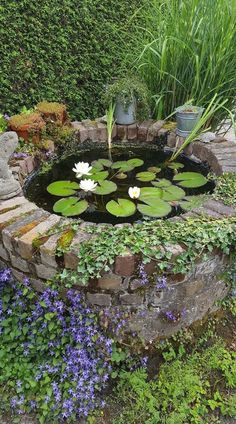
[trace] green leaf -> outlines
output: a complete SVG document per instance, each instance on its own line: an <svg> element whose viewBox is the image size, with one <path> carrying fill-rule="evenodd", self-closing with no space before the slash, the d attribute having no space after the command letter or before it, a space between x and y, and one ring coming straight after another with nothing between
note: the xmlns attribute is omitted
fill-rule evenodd
<svg viewBox="0 0 236 424"><path fill-rule="evenodd" d="M140 181L146 182L154 180L156 176L157 175L153 172L145 171L147 172L141 172L136 174L136 178Z"/></svg>
<svg viewBox="0 0 236 424"><path fill-rule="evenodd" d="M200 187L204 185L208 182L207 178L205 178L202 174L194 172L182 172L184 173L180 173L174 176L173 180L175 181L179 181L179 183L178 184L183 187L191 188L195 188Z"/></svg>
<svg viewBox="0 0 236 424"><path fill-rule="evenodd" d="M171 182L169 180L165 179L159 179L155 181L152 181L151 184L156 187L162 188L166 187L171 186Z"/></svg>
<svg viewBox="0 0 236 424"><path fill-rule="evenodd" d="M100 161L99 163L99 160L95 160L97 161L94 161L91 163L92 167L92 173L97 173L95 172L102 171L104 169L103 165Z"/></svg>
<svg viewBox="0 0 236 424"><path fill-rule="evenodd" d="M149 167L147 170L150 172L158 173L161 172L161 168L153 166Z"/></svg>
<svg viewBox="0 0 236 424"><path fill-rule="evenodd" d="M206 195L197 195L195 196L186 196L179 204L183 210L187 211L191 211L192 209L197 208L203 205L206 200L207 200L208 196Z"/></svg>
<svg viewBox="0 0 236 424"><path fill-rule="evenodd" d="M172 162L172 163L168 165L168 168L175 170L179 169L184 168L184 164L176 162Z"/></svg>
<svg viewBox="0 0 236 424"><path fill-rule="evenodd" d="M100 181L99 183L100 185L96 187L95 194L102 195L106 195L116 191L117 190L117 186L114 182L106 180L104 181Z"/></svg>
<svg viewBox="0 0 236 424"><path fill-rule="evenodd" d="M58 196L69 196L76 193L76 189L77 191L80 187L79 184L75 182L65 181L57 181L52 183L47 187L47 191L51 194Z"/></svg>
<svg viewBox="0 0 236 424"><path fill-rule="evenodd" d="M185 195L185 191L179 187L175 186L176 185L171 185L171 186L163 188L163 194L162 199L166 201L176 201L184 198Z"/></svg>
<svg viewBox="0 0 236 424"><path fill-rule="evenodd" d="M162 195L163 194L161 189L160 188L152 187L143 187L140 189L140 193L139 200L140 200L146 203L152 202L152 203L158 199L160 199Z"/></svg>
<svg viewBox="0 0 236 424"><path fill-rule="evenodd" d="M122 172L126 172L130 171L134 169L134 166L130 164L129 165L127 161L116 161L118 162L114 162L111 167L113 169L118 169Z"/></svg>
<svg viewBox="0 0 236 424"><path fill-rule="evenodd" d="M171 206L166 202L162 200L158 199L155 205L154 204L146 205L138 204L137 208L139 211L141 213L150 217L154 217L158 218L163 217L167 215L171 212Z"/></svg>
<svg viewBox="0 0 236 424"><path fill-rule="evenodd" d="M109 201L106 205L106 208L108 212L117 217L125 217L130 216L134 214L136 210L136 208L135 204L131 201L126 199L122 199L118 198L117 201L117 202L113 200Z"/></svg>
<svg viewBox="0 0 236 424"><path fill-rule="evenodd" d="M109 172L107 171L99 171L101 172L96 172L89 177L92 180L96 181L105 180L109 174Z"/></svg>
<svg viewBox="0 0 236 424"><path fill-rule="evenodd" d="M84 212L87 208L89 203L85 200L78 200L78 198L72 197L74 198L62 199L61 199L55 203L53 207L53 211L57 213L62 213L62 215L67 216L74 216L79 215Z"/></svg>
<svg viewBox="0 0 236 424"><path fill-rule="evenodd" d="M99 163L108 168L112 166L112 162L110 160L101 158L102 159L98 159L98 163Z"/></svg>
<svg viewBox="0 0 236 424"><path fill-rule="evenodd" d="M133 159L129 159L127 162L127 164L132 166L133 167L138 167L143 165L144 163L145 162L141 159L137 158L131 158Z"/></svg>

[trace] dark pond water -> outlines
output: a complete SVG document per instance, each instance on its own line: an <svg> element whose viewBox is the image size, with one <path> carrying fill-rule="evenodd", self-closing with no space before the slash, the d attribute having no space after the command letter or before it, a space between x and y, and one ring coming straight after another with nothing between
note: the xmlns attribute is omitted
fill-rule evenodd
<svg viewBox="0 0 236 424"><path fill-rule="evenodd" d="M175 171L164 166L171 154L159 149L155 146L142 143L139 145L136 144L114 145L112 149L112 161L121 161L136 158L144 159L144 164L132 171L127 172L127 178L122 180L115 177L111 179L118 185L118 190L114 193L104 196L97 196L96 210L94 206L79 216L82 220L98 223L110 223L115 224L127 222L131 223L145 219L138 211L130 217L118 218L112 215L107 212L105 206L108 201L112 199L123 198L130 199L128 193L128 188L133 186L144 187L152 187L151 182L140 182L134 177L137 172L147 171L148 167L160 167L163 169L156 175L159 179L164 178L172 181ZM91 163L91 162L100 158L108 159L109 157L106 145L102 144L89 144L78 151L65 157L62 157L54 162L51 169L44 173L38 171L28 179L24 187L26 196L30 200L34 202L40 207L50 212L53 212L53 204L61 198L47 193L47 186L51 183L58 180L79 181L75 178L75 174L72 170L74 164L82 161ZM206 176L210 169L204 164L199 164L192 161L186 157L183 156L178 158L178 162L181 162L185 166L178 172L184 172L189 171L194 172L198 172ZM211 181L202 187L195 189L185 188L186 196L212 192L215 184ZM171 212L167 217L174 216L183 212L179 206L173 206ZM91 200L88 196L87 201Z"/></svg>

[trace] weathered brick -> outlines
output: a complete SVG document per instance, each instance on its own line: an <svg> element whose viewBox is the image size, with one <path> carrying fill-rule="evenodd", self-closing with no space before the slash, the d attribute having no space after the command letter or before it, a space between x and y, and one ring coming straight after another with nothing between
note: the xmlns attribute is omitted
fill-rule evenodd
<svg viewBox="0 0 236 424"><path fill-rule="evenodd" d="M111 295L107 294L99 293L87 293L87 299L89 303L94 305L101 306L111 306Z"/></svg>
<svg viewBox="0 0 236 424"><path fill-rule="evenodd" d="M8 251L4 248L3 244L0 243L0 258L5 259L3 260L8 261L9 259L9 255Z"/></svg>
<svg viewBox="0 0 236 424"><path fill-rule="evenodd" d="M47 219L45 218L49 216L49 214L41 209L37 209L30 214L25 217L24 218L20 217L14 221L14 223L7 226L2 230L2 237L4 245L9 251L13 250L14 238L19 231L26 226L30 224L34 226L35 226L42 221L40 220Z"/></svg>
<svg viewBox="0 0 236 424"><path fill-rule="evenodd" d="M137 125L135 124L131 124L133 125L129 125L128 128L128 134L127 136L128 140L136 140L137 138Z"/></svg>
<svg viewBox="0 0 236 424"><path fill-rule="evenodd" d="M18 206L29 203L28 202L28 201L25 197L21 196L17 197L15 197L11 199L7 200L0 201L0 211L17 206Z"/></svg>
<svg viewBox="0 0 236 424"><path fill-rule="evenodd" d="M195 208L193 211L194 213L198 215L202 215L209 216L213 218L220 218L223 216L221 215L215 211L211 210L204 206L204 207Z"/></svg>
<svg viewBox="0 0 236 424"><path fill-rule="evenodd" d="M141 305L143 302L143 296L139 294L133 294L125 293L127 294L122 294L119 296L121 303L121 304L126 305Z"/></svg>
<svg viewBox="0 0 236 424"><path fill-rule="evenodd" d="M37 276L40 278L47 280L52 280L55 275L57 271L55 268L50 267L43 264L35 264L35 268Z"/></svg>
<svg viewBox="0 0 236 424"><path fill-rule="evenodd" d="M40 254L42 263L51 267L56 268L58 267L55 256L56 252L58 239L60 238L61 234L55 234L51 236L50 237L44 244L40 246Z"/></svg>
<svg viewBox="0 0 236 424"><path fill-rule="evenodd" d="M160 121L152 122L154 123L150 125L147 132L147 136L146 141L151 142L158 137L158 133L164 124L166 122L162 120L158 120ZM168 130L167 131L168 133Z"/></svg>
<svg viewBox="0 0 236 424"><path fill-rule="evenodd" d="M3 224L8 222L15 218L19 217L22 215L37 209L39 208L34 204L27 201L28 202L24 204L15 209L2 214L0 214L0 224Z"/></svg>
<svg viewBox="0 0 236 424"><path fill-rule="evenodd" d="M87 140L88 138L88 132L86 128L81 122L75 121L71 123L71 124L74 129L78 131L79 139L80 142L83 142Z"/></svg>
<svg viewBox="0 0 236 424"><path fill-rule="evenodd" d="M103 275L101 278L98 279L98 287L102 289L109 290L117 290L121 289L122 280L123 279L119 276L111 273Z"/></svg>
<svg viewBox="0 0 236 424"><path fill-rule="evenodd" d="M134 291L140 288L143 288L143 283L141 279L135 279L131 281L130 286L130 290Z"/></svg>
<svg viewBox="0 0 236 424"><path fill-rule="evenodd" d="M148 130L149 128L154 122L153 120L147 120L140 123L138 125L138 133L137 137L139 141L147 141Z"/></svg>
<svg viewBox="0 0 236 424"><path fill-rule="evenodd" d="M125 125L116 125L117 130L117 134L116 135L119 140L127 140L128 132L127 126Z"/></svg>
<svg viewBox="0 0 236 424"><path fill-rule="evenodd" d="M115 274L121 275L124 276L129 276L133 275L135 271L136 263L135 257L130 251L126 251L121 257L121 255L116 257L115 262Z"/></svg>
<svg viewBox="0 0 236 424"><path fill-rule="evenodd" d="M70 246L70 250L69 251L64 253L64 262L65 268L74 269L76 269L78 264L78 258L77 254L79 246L79 245L85 241L89 240L91 238L91 234L86 233L85 231L79 230L76 233Z"/></svg>
<svg viewBox="0 0 236 424"><path fill-rule="evenodd" d="M96 121L92 121L88 119L84 120L82 120L82 122L86 129L88 134L88 139L90 139L92 141L97 141L99 139L97 125Z"/></svg>
<svg viewBox="0 0 236 424"><path fill-rule="evenodd" d="M106 141L107 139L107 129L106 124L99 122L97 122L97 128L98 140L102 141Z"/></svg>
<svg viewBox="0 0 236 424"><path fill-rule="evenodd" d="M26 161L24 159L19 161L18 162L18 163L20 167L20 172L26 176L28 173Z"/></svg>
<svg viewBox="0 0 236 424"><path fill-rule="evenodd" d="M221 215L232 216L236 215L236 206L234 207L228 206L218 201L216 201L212 199L213 200L208 200L204 205L207 209L211 209L211 210L216 212Z"/></svg>
<svg viewBox="0 0 236 424"><path fill-rule="evenodd" d="M164 248L166 252L170 252L172 256L172 260L176 257L183 253L185 250L181 245L177 244L173 245L168 243L164 245Z"/></svg>
<svg viewBox="0 0 236 424"><path fill-rule="evenodd" d="M174 132L172 132L168 134L167 139L167 146L171 148L174 148L176 145L176 133Z"/></svg>
<svg viewBox="0 0 236 424"><path fill-rule="evenodd" d="M10 256L11 262L13 267L18 269L23 272L29 272L29 269L28 262L21 258L10 254Z"/></svg>
<svg viewBox="0 0 236 424"><path fill-rule="evenodd" d="M33 157L32 156L28 156L28 157L24 159L24 160L26 164L27 169L27 173L29 174L34 170L35 166L35 162Z"/></svg>
<svg viewBox="0 0 236 424"><path fill-rule="evenodd" d="M33 245L33 240L43 234L45 235L46 232L60 221L60 217L56 215L50 215L46 220L42 222L27 233L18 239L17 246L17 250L21 257L25 259L28 259L32 257L33 251L34 250Z"/></svg>

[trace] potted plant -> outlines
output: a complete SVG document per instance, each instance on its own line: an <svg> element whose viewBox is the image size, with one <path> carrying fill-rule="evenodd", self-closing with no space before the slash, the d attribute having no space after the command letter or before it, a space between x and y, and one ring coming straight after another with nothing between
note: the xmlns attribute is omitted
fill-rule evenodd
<svg viewBox="0 0 236 424"><path fill-rule="evenodd" d="M58 125L62 125L67 121L68 117L65 105L60 103L43 101L37 104L36 109L42 116L44 120L48 123L57 123Z"/></svg>
<svg viewBox="0 0 236 424"><path fill-rule="evenodd" d="M178 135L185 138L188 137L200 119L204 110L204 108L196 106L194 106L190 104L184 104L176 109L177 132L177 136Z"/></svg>
<svg viewBox="0 0 236 424"><path fill-rule="evenodd" d="M39 112L29 110L13 116L9 119L8 124L10 130L15 131L18 135L18 136L22 138L26 141L31 141L36 144L40 142L41 136L42 131L45 129L46 125L44 121Z"/></svg>
<svg viewBox="0 0 236 424"><path fill-rule="evenodd" d="M130 125L134 123L138 120L144 120L149 117L149 93L147 88L144 83L140 81L137 77L125 77L117 81L108 87L107 91L105 95L105 104L107 109L111 104L115 104L114 118L117 124L126 125Z"/></svg>

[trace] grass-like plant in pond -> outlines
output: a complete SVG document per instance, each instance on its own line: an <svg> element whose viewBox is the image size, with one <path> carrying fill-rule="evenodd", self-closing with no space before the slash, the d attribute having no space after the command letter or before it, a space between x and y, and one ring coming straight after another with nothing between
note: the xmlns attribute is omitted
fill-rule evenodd
<svg viewBox="0 0 236 424"><path fill-rule="evenodd" d="M138 211L141 215L154 218L160 218L168 215L172 211L172 207L180 206L184 209L188 209L192 203L196 201L196 196L187 196L184 189L201 187L206 184L208 180L202 174L195 172L178 172L185 165L175 162L162 164L145 168L145 164L143 160L139 158L135 158L113 162L110 160L101 158L94 161L90 164L86 162L80 162L76 164L73 169L75 175L79 182L73 181L57 181L50 184L46 189L50 194L62 197L61 199L55 202L53 209L55 213L60 213L64 216L78 216L86 211L91 212L98 210L106 212L118 218L129 217L133 215ZM171 181L165 178L159 178L159 174L164 168L168 168L172 169L174 174ZM123 184L126 179L132 181L132 185ZM143 167L140 173L140 167Z"/></svg>

